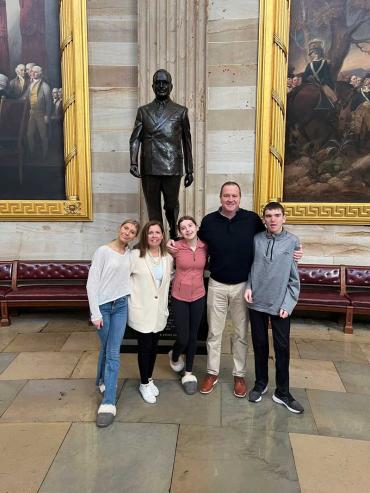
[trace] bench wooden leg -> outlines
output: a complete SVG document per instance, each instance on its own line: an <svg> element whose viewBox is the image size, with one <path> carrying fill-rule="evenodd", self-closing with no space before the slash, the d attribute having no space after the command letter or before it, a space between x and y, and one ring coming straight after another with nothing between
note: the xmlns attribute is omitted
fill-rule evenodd
<svg viewBox="0 0 370 493"><path fill-rule="evenodd" d="M349 334L353 334L353 306L349 306L348 308L347 306L345 321L343 331L344 329L344 333Z"/></svg>
<svg viewBox="0 0 370 493"><path fill-rule="evenodd" d="M7 303L5 301L1 301L1 317L0 326L8 326L10 325L10 321L9 316Z"/></svg>

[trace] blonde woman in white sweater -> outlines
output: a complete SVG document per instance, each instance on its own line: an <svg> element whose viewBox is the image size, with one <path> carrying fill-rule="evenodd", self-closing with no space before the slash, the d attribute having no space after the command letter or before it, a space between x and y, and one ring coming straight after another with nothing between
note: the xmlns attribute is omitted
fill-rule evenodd
<svg viewBox="0 0 370 493"><path fill-rule="evenodd" d="M98 363L96 383L100 390L104 394L102 402L99 408L96 423L98 427L106 427L112 423L116 414L116 393L120 361L120 346L126 329L128 306L128 296L130 292L130 279L131 255L128 245L138 235L140 226L136 220L126 219L119 228L118 238L109 243L98 248L93 257L87 283L87 290L92 322L96 328L100 341L100 349Z"/></svg>
<svg viewBox="0 0 370 493"><path fill-rule="evenodd" d="M138 343L138 361L141 382L139 388L140 393L146 402L154 404L159 393L158 389L154 384L152 376L156 358L159 334L166 326L168 315L168 296L173 264L173 259L166 251L164 230L161 223L157 221L149 221L143 228L140 239L139 248L132 251L131 293L129 299L129 308L128 323L130 327L137 331Z"/></svg>

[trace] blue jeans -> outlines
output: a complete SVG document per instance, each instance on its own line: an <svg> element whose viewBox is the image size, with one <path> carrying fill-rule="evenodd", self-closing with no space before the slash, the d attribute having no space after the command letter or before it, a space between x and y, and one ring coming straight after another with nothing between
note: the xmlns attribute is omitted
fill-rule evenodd
<svg viewBox="0 0 370 493"><path fill-rule="evenodd" d="M120 365L120 347L125 331L128 313L128 302L126 296L99 306L103 319L103 327L97 331L101 343L98 361L96 384L105 383L105 388L104 397L101 404L116 404L116 393L118 377Z"/></svg>

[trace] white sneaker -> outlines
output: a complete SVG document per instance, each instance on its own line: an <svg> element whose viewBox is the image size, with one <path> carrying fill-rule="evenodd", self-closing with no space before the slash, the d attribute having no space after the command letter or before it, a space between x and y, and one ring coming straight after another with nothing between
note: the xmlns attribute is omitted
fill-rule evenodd
<svg viewBox="0 0 370 493"><path fill-rule="evenodd" d="M139 392L140 392L145 402L152 404L156 403L156 397L153 393L151 384L149 383L147 384L140 384L139 388Z"/></svg>
<svg viewBox="0 0 370 493"><path fill-rule="evenodd" d="M172 350L168 353L170 361L170 366L173 371L177 372L181 372L184 368L184 361L182 355L180 355L177 362L174 362L172 359Z"/></svg>
<svg viewBox="0 0 370 493"><path fill-rule="evenodd" d="M158 388L154 383L153 379L149 379L149 384L151 388L152 392L152 393L156 398L159 394L159 390Z"/></svg>

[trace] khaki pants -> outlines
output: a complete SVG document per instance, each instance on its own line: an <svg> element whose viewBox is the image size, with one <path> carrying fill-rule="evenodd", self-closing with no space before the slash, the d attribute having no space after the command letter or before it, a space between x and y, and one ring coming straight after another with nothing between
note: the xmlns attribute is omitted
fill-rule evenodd
<svg viewBox="0 0 370 493"><path fill-rule="evenodd" d="M207 372L214 375L219 375L222 336L225 325L228 309L230 309L231 318L234 326L234 332L232 336L232 351L234 363L233 376L245 377L246 371L247 345L247 333L249 317L246 303L244 299L244 294L246 286L245 282L234 285L223 284L211 279L209 281L207 303L207 313L209 329L207 340Z"/></svg>

